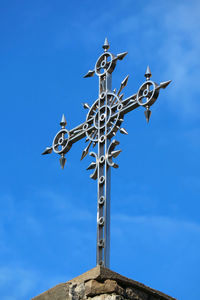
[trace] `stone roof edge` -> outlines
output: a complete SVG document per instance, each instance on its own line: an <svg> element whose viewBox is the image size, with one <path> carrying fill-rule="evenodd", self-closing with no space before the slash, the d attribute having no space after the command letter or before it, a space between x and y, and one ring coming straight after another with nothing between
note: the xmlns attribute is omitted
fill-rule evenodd
<svg viewBox="0 0 200 300"><path fill-rule="evenodd" d="M94 279L102 281L107 279L111 279L123 285L126 284L136 287L153 295L159 297L164 300L176 300L176 299L157 290L151 288L137 281L128 278L107 268L100 266L96 266L96 267L78 276L67 282L68 283L80 283L88 281L92 279Z"/></svg>

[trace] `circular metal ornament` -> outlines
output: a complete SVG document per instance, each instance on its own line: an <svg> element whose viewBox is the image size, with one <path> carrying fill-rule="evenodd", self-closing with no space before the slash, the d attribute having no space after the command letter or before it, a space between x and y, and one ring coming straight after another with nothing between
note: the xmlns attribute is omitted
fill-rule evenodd
<svg viewBox="0 0 200 300"><path fill-rule="evenodd" d="M99 161L102 165L105 161L105 156L103 155L99 158Z"/></svg>
<svg viewBox="0 0 200 300"><path fill-rule="evenodd" d="M140 106L151 106L156 100L159 94L159 90L157 89L158 85L154 82L149 80L145 82L141 85L141 86L138 91L136 100Z"/></svg>
<svg viewBox="0 0 200 300"><path fill-rule="evenodd" d="M69 139L69 134L68 130L64 128L65 129L61 129L56 135L53 141L53 146L52 144L53 150L54 152L58 154L66 153L71 148L68 143Z"/></svg>
<svg viewBox="0 0 200 300"><path fill-rule="evenodd" d="M104 240L102 238L100 241L99 239L98 245L100 248L104 247Z"/></svg>
<svg viewBox="0 0 200 300"><path fill-rule="evenodd" d="M112 73L116 65L116 62L114 61L114 57L110 52L106 52L102 54L98 59L95 66L95 71L96 75L101 76L108 72L108 73Z"/></svg>
<svg viewBox="0 0 200 300"><path fill-rule="evenodd" d="M103 196L102 195L99 199L99 205L103 205L105 201L105 197Z"/></svg>
<svg viewBox="0 0 200 300"><path fill-rule="evenodd" d="M103 176L102 175L99 179L99 183L102 184L105 182L105 177Z"/></svg>
<svg viewBox="0 0 200 300"><path fill-rule="evenodd" d="M106 137L110 135L111 135L114 130L117 131L116 128L116 124L120 125L118 120L119 120L120 113L123 107L123 106L119 98L115 93L109 92L102 92L99 97L94 103L90 109L86 118L86 122L84 126L85 132L86 130L86 135L91 141L95 142L99 140L101 141L99 142L104 142L105 138L102 137L102 130L104 130L104 136ZM101 129L101 137L99 137L99 132Z"/></svg>
<svg viewBox="0 0 200 300"><path fill-rule="evenodd" d="M106 136L102 135L99 140L101 142L99 143L104 143L105 141L105 137Z"/></svg>
<svg viewBox="0 0 200 300"><path fill-rule="evenodd" d="M103 226L104 224L104 217L100 217L98 222L100 226Z"/></svg>

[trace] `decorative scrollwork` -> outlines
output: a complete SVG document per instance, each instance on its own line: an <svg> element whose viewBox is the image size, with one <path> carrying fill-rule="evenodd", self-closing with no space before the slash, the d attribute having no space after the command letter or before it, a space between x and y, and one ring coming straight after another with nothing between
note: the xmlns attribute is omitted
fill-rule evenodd
<svg viewBox="0 0 200 300"><path fill-rule="evenodd" d="M110 167L118 168L119 166L115 163L112 161L112 159L117 157L121 152L123 150L114 150L117 145L119 145L119 142L117 140L113 140L110 144L108 148L107 155L107 162Z"/></svg>
<svg viewBox="0 0 200 300"><path fill-rule="evenodd" d="M97 179L98 163L98 157L96 153L94 152L90 152L90 156L94 157L96 161L91 163L87 169L88 170L94 169L93 173L90 175L90 179L91 178L95 180Z"/></svg>

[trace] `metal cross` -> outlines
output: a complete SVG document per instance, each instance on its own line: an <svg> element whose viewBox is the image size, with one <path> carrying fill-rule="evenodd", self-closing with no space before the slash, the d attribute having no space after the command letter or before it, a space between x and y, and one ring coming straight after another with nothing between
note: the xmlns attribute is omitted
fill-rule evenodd
<svg viewBox="0 0 200 300"><path fill-rule="evenodd" d="M118 168L118 165L112 160L120 154L121 150L114 150L119 143L116 139L112 139L116 134L118 130L123 134L128 134L126 130L121 127L124 120L124 115L140 106L145 107L145 117L148 123L151 115L150 106L155 102L158 97L161 88L164 89L169 85L171 81L162 82L158 84L150 80L151 76L151 72L148 65L145 75L146 81L140 87L138 92L124 99L122 91L127 84L129 76L127 76L121 83L119 90L112 90L112 73L116 66L118 60L122 60L127 54L127 51L116 55L108 52L109 46L107 38L106 38L103 46L104 52L97 60L94 70L89 70L85 77L92 77L95 73L99 78L99 97L90 107L88 103L83 103L83 107L89 110L85 121L69 131L65 128L67 124L64 114L60 122L61 130L56 134L51 147L47 147L42 154L49 154L53 151L61 156L59 161L63 169L66 161L65 155L70 149L74 143L85 137L88 144L82 153L81 160L87 155L91 146L98 146L98 153L90 152L90 155L95 159L86 170L94 170L90 177L97 181L98 190L97 195L97 265L102 265L109 268L110 260L110 185L111 167Z"/></svg>

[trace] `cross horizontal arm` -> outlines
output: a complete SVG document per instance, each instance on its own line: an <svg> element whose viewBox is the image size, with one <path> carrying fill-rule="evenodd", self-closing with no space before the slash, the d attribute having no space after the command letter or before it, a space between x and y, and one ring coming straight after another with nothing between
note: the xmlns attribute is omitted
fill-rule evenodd
<svg viewBox="0 0 200 300"><path fill-rule="evenodd" d="M81 124L74 128L69 131L69 140L70 144L74 144L76 142L80 140L86 136L86 130L83 129L85 122ZM136 98L137 94L133 94L133 95L127 98L122 101L123 107L121 111L121 114L124 115L129 112L137 108L139 105L136 100ZM94 127L95 126L91 126L88 130L89 131L91 131ZM115 116L116 115L113 115L113 119ZM117 103L115 106L117 107Z"/></svg>
<svg viewBox="0 0 200 300"><path fill-rule="evenodd" d="M84 124L85 126L85 121L74 128L70 130L69 131L69 138L68 140L70 144L74 144L76 142L80 140L86 136L86 130L83 129ZM123 115L133 110L139 106L136 100L136 98L137 94L133 94L133 95L127 98L122 101L123 107L121 111L122 116ZM89 131L91 131L94 127L95 126L91 126L88 130ZM114 108L117 107L117 103L114 107ZM92 120L93 119L89 120L92 121ZM113 117L115 116L114 114Z"/></svg>
<svg viewBox="0 0 200 300"><path fill-rule="evenodd" d="M69 140L71 144L72 142L72 144L80 140L85 137L86 133L84 129L83 131L83 127L85 123L85 122L81 124L74 128L69 131Z"/></svg>

